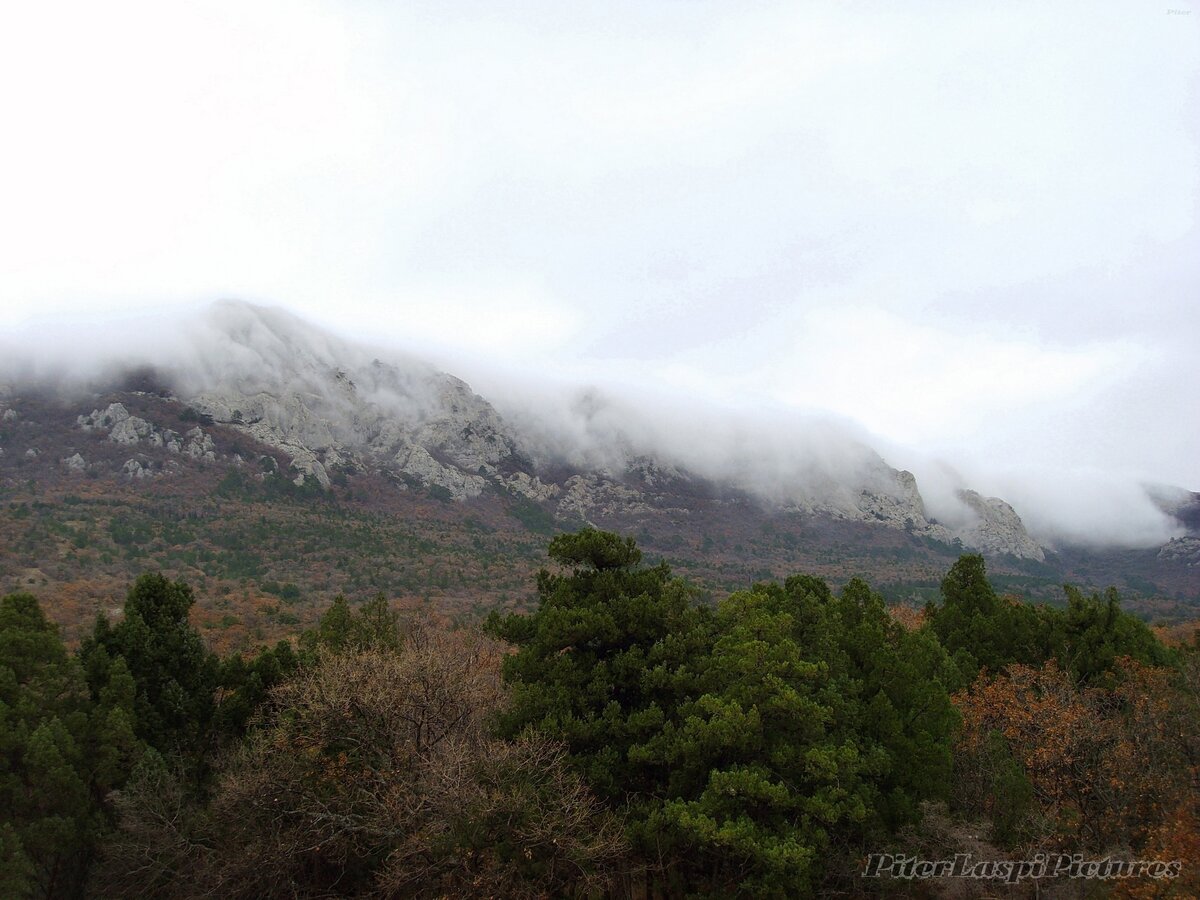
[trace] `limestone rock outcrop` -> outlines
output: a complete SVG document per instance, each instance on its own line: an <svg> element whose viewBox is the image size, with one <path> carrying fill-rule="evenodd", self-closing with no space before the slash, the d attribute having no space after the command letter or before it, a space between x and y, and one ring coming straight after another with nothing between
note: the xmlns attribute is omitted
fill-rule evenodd
<svg viewBox="0 0 1200 900"><path fill-rule="evenodd" d="M1163 561L1181 563L1189 567L1200 567L1200 538L1189 536L1172 539L1159 550L1157 558Z"/></svg>
<svg viewBox="0 0 1200 900"><path fill-rule="evenodd" d="M79 473L86 471L87 467L87 463L84 457L77 452L69 457L61 460L62 465L69 471Z"/></svg>
<svg viewBox="0 0 1200 900"><path fill-rule="evenodd" d="M199 461L215 462L217 458L216 446L211 436L198 426L192 427L184 435L168 427L161 427L145 419L131 414L122 402L112 402L104 410L94 409L90 414L77 416L76 423L82 431L107 433L110 442L132 447L140 445L152 448L162 448L173 454L180 454Z"/></svg>
<svg viewBox="0 0 1200 900"><path fill-rule="evenodd" d="M330 470L344 466L380 468L427 487L445 489L456 501L478 496L491 483L502 485L508 472L500 471L519 451L496 411L461 380L414 361L404 368L366 357L358 348L318 338L291 319L248 306L226 310L239 324L231 330L231 338L253 334L259 343L244 350L269 357L274 366L215 380L188 399L195 408L215 420L289 452L297 469L326 487L331 483Z"/></svg>
<svg viewBox="0 0 1200 900"><path fill-rule="evenodd" d="M959 490L958 497L975 515L974 521L956 533L966 546L986 553L1007 554L1023 559L1045 561L1045 551L1028 534L1020 518L1011 505L999 498L982 496L973 490Z"/></svg>
<svg viewBox="0 0 1200 900"><path fill-rule="evenodd" d="M136 458L131 458L124 463L122 470L126 477L132 480L141 480L152 476L154 472L147 466L143 465L143 461Z"/></svg>
<svg viewBox="0 0 1200 900"><path fill-rule="evenodd" d="M285 476L300 484L312 479L327 489L341 472L367 471L387 474L400 490L418 487L454 501L469 501L488 492L517 496L545 506L566 520L649 514L686 515L697 498L720 505L726 497L754 497L773 508L887 526L946 543L958 538L969 548L1039 560L1045 556L1008 503L964 490L960 496L967 525L952 529L931 519L913 474L892 468L866 446L851 447L852 465L840 460L826 468L798 469L790 484L781 485L760 474L753 459L733 459L721 470L739 475L695 474L681 461L614 428L598 399L584 432L587 453L557 457L528 431L517 428L463 381L415 359L383 362L364 348L314 328L282 311L234 303L219 305L206 325L220 340L199 355L203 370L178 377L178 397L202 421L237 430L289 455L294 469ZM120 402L78 418L80 429L104 431L109 440L124 446L163 449L182 458L209 463L220 458L211 435L198 425L181 434L131 414ZM125 466L130 478L145 477L146 465L133 458Z"/></svg>

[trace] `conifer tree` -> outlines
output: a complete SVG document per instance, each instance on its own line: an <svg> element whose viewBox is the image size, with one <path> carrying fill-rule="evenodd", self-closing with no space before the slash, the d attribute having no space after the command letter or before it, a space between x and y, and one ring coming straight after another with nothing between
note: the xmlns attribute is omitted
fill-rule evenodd
<svg viewBox="0 0 1200 900"><path fill-rule="evenodd" d="M80 897L94 849L107 824L103 802L111 790L120 785L143 750L133 733L130 683L119 678L97 703L91 703L80 663L68 654L55 626L46 619L34 596L16 593L0 600L0 893L4 897Z"/></svg>
<svg viewBox="0 0 1200 900"><path fill-rule="evenodd" d="M189 624L188 613L195 600L191 588L182 582L171 582L159 573L142 574L128 592L122 620L114 626L101 614L91 637L85 641L80 651L93 697L98 699L127 673L133 679L135 726L138 737L163 753L198 758L204 751L214 713L214 696L218 681L218 661L214 654L207 651L197 631Z"/></svg>

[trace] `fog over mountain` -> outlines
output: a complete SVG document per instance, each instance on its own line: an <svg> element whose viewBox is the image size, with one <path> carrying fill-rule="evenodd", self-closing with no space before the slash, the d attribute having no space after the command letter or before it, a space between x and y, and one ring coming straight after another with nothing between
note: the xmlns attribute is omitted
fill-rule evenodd
<svg viewBox="0 0 1200 900"><path fill-rule="evenodd" d="M1002 4L937 0L515 0L0 0L0 898L24 896L824 895L890 893L858 868L878 848L942 860L969 851L982 868L1060 845L1130 872L1150 863L1180 877L1144 887L1200 897L1193 852L1200 837L1197 653L1189 651L1200 608L1200 0L1005 0ZM1104 892L1055 877L1032 893ZM955 894L965 885L924 881L915 891Z"/></svg>
<svg viewBox="0 0 1200 900"><path fill-rule="evenodd" d="M87 375L143 360L174 372L191 391L292 380L320 394L309 364L352 370L377 409L420 416L425 375L373 383L371 359L398 360L401 374L432 367L467 381L519 435L525 452L587 468L619 465L629 452L656 452L697 473L747 486L778 501L815 496L843 506L886 465L914 473L929 516L960 527L977 512L962 505L961 488L1010 501L1039 540L1155 546L1177 530L1142 485L1200 488L1200 353L1200 14L1125 1L980 5L836 3L619 3L584 10L536 0L507 6L463 2L383 4L314 0L180 4L119 0L103 4L11 4L0 24L0 78L7 138L0 146L0 328L30 373ZM291 310L315 330L266 315L255 325L199 312L223 296Z"/></svg>
<svg viewBox="0 0 1200 900"><path fill-rule="evenodd" d="M850 420L775 407L724 406L652 384L572 382L560 376L535 380L526 372L484 367L473 373L469 388L413 349L368 345L316 326L283 309L226 301L170 315L107 318L5 334L2 345L5 377L14 393L50 384L69 398L122 385L130 372L146 367L182 398L224 420L236 420L269 442L280 443L324 478L324 470L358 448L383 447L413 471L437 480L423 446L446 446L461 406L486 424L492 445L458 450L490 471L508 457L527 459L538 471L557 466L581 472L622 473L641 459L750 492L771 505L861 516L863 495L903 498L910 488L896 480L896 468L916 473L916 499L930 518L957 534L967 534L980 513L976 491L1009 500L1033 537L1048 548L1062 542L1108 546L1155 546L1185 532L1179 521L1164 511L1164 497L1187 498L1181 487L1162 488L1152 497L1141 484L1106 473L1055 469L989 471L882 440ZM447 488L477 493L473 466L459 466Z"/></svg>

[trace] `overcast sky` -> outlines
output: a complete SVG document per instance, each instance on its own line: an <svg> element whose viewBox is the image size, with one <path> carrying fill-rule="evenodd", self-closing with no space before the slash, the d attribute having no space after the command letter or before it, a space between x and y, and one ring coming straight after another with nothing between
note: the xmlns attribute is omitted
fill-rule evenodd
<svg viewBox="0 0 1200 900"><path fill-rule="evenodd" d="M1064 495L1097 479L1152 479L1200 490L1200 78L1200 15L1189 1L956 3L548 2L105 2L0 5L0 328L233 297L281 305L345 333L425 351L473 378L495 365L678 392L724 404L830 411L862 424L899 466L918 456L946 458L997 493L1040 471Z"/></svg>

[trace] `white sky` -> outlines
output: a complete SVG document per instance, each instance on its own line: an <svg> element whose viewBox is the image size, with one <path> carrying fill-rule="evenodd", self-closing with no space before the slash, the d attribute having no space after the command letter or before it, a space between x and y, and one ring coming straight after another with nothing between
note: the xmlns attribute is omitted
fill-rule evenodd
<svg viewBox="0 0 1200 900"><path fill-rule="evenodd" d="M1200 15L1191 2L909 3L522 2L54 2L0 3L0 328L231 297L283 305L345 333L423 350L470 379L498 364L573 379L632 381L717 402L828 411L858 421L906 464L905 454L950 458L986 490L1012 489L1019 473L1098 479L1145 478L1200 489L1200 228Z"/></svg>

